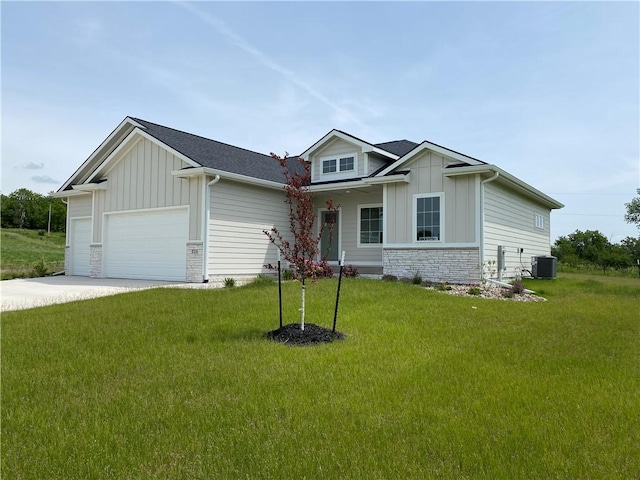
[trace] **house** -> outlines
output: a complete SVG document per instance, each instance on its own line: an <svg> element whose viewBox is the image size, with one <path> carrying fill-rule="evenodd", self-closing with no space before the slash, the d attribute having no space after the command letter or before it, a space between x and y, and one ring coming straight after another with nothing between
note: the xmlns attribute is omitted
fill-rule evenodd
<svg viewBox="0 0 640 480"><path fill-rule="evenodd" d="M228 276L242 282L267 271L263 265L274 262L278 254L263 232L276 226L282 231L288 231L288 208L284 201L283 175L278 163L269 156L127 116L55 194L68 202L67 237L65 268L66 274L96 277L158 279L185 282L221 282ZM344 249L347 260L362 272L412 277L416 273L426 279L456 283L478 282L481 275L480 265L499 260L499 277L510 278L522 270L531 270L531 256L550 255L550 211L563 205L498 167L430 142L415 143L405 140L373 144L339 130L332 130L299 155L311 165L311 186L320 219L334 222L334 239L330 246L324 237L320 246L334 265ZM334 214L323 209L328 197L341 206Z"/></svg>

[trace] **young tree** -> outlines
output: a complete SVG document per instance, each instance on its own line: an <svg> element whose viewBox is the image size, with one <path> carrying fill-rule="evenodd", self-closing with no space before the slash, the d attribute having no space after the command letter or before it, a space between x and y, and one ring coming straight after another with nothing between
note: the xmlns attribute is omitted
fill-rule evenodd
<svg viewBox="0 0 640 480"><path fill-rule="evenodd" d="M309 164L300 158L294 159L288 158L288 152L282 157L274 153L270 154L281 166L285 180L285 201L289 208L289 236L275 227L270 230L263 230L269 239L280 251L284 260L293 266L295 277L301 281L301 329L304 330L305 312L305 286L307 278L315 281L327 271L326 253L322 255L319 263L316 259L321 255L319 246L324 230L329 227L329 243L331 243L333 234L333 225L323 222L320 226L318 235L313 232L317 217L314 210L313 195L309 189L311 174ZM327 211L335 212L338 208L331 199L326 202ZM292 241L287 240L288 236Z"/></svg>
<svg viewBox="0 0 640 480"><path fill-rule="evenodd" d="M640 231L640 189L637 189L638 196L631 200L630 202L625 204L626 209L625 220L628 224L629 223L635 224Z"/></svg>

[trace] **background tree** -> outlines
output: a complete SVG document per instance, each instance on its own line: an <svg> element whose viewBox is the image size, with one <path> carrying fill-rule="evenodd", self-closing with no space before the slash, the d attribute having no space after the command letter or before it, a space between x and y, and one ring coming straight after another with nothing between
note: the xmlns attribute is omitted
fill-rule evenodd
<svg viewBox="0 0 640 480"><path fill-rule="evenodd" d="M331 243L333 234L333 225L323 222L320 226L318 235L314 233L317 218L313 201L313 195L309 189L311 177L310 165L301 158L293 159L288 158L288 152L282 157L274 153L270 154L281 166L285 180L285 201L289 208L289 236L275 227L264 232L279 250L284 260L294 267L294 276L301 281L301 329L304 330L305 314L305 285L307 279L316 280L330 270L326 261L326 251L319 262L316 260L321 254L319 247L324 230L329 227L329 243ZM337 211L338 207L334 205L332 199L326 201L327 210L331 212Z"/></svg>
<svg viewBox="0 0 640 480"><path fill-rule="evenodd" d="M21 188L8 195L1 195L1 226L4 228L19 228L43 230L47 230L49 225L49 212L51 208L51 231L64 232L66 227L66 206L61 199L52 197L50 192L49 196L44 196L29 190L25 188Z"/></svg>
<svg viewBox="0 0 640 480"><path fill-rule="evenodd" d="M562 236L557 239L552 247L552 254L557 257L559 262L571 266L587 265L605 270L609 268L614 268L618 269L630 267L635 263L634 256L640 249L640 240L629 237L624 240L622 244L612 244L601 232L589 230L585 231L575 230L577 231L566 236Z"/></svg>
<svg viewBox="0 0 640 480"><path fill-rule="evenodd" d="M626 209L625 220L627 223L631 223L636 225L640 231L640 188L636 190L638 196L633 199L628 203L625 204Z"/></svg>

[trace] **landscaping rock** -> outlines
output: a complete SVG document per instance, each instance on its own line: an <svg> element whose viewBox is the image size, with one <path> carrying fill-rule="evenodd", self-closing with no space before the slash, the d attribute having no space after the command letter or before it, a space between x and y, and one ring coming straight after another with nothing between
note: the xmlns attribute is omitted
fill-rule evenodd
<svg viewBox="0 0 640 480"><path fill-rule="evenodd" d="M333 342L335 340L339 340L344 338L344 334L338 331L334 332L332 330L310 323L305 323L305 329L301 331L300 324L293 323L266 333L265 337L271 340L289 345L294 345L298 346L311 345Z"/></svg>

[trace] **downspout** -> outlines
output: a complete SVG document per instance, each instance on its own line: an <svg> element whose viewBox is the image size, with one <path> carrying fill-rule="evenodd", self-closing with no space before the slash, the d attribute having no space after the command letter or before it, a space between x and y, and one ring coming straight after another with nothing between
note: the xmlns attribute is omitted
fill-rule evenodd
<svg viewBox="0 0 640 480"><path fill-rule="evenodd" d="M484 279L484 264L485 260L484 235L485 222L484 221L484 191L485 184L489 183L495 180L500 176L499 172L495 172L493 176L484 180L480 182L480 247L480 269L481 279Z"/></svg>
<svg viewBox="0 0 640 480"><path fill-rule="evenodd" d="M212 180L206 184L203 190L204 193L203 204L205 206L204 211L202 238L203 242L203 283L208 283L209 279L208 261L209 253L209 246L208 235L209 227L211 202L210 199L210 187L217 183L220 179L220 175L216 174L213 180ZM205 178L205 183L206 181L206 175Z"/></svg>

